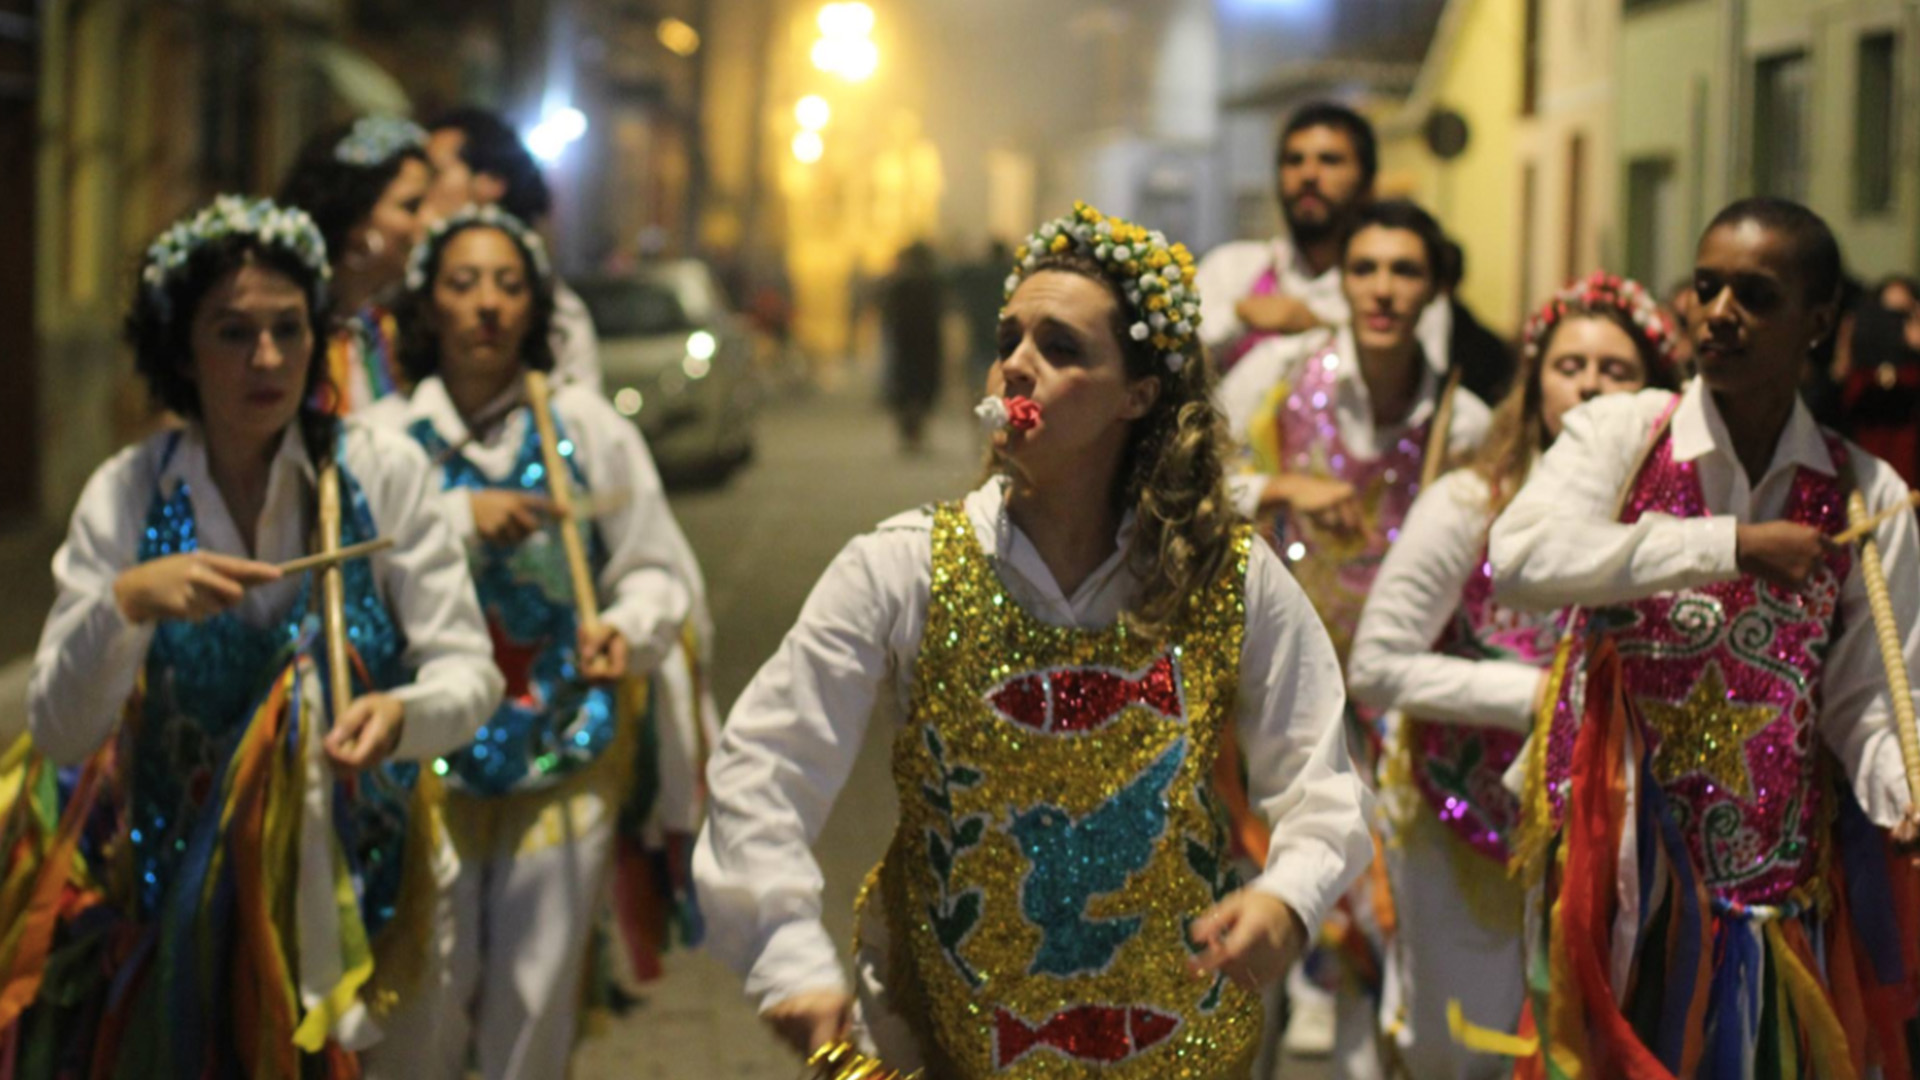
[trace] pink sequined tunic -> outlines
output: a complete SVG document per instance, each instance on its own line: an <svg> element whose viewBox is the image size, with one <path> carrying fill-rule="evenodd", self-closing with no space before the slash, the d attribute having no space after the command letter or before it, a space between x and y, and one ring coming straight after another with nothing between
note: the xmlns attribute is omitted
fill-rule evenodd
<svg viewBox="0 0 1920 1080"><path fill-rule="evenodd" d="M1851 553L1836 548L1798 596L1749 577L1580 613L1576 629L1584 635L1610 635L1619 652L1629 705L1652 750L1652 769L1705 884L1716 899L1750 905L1779 903L1817 871L1812 855L1825 797L1816 779L1816 750L1823 658L1839 631L1839 594L1851 566ZM1663 430L1627 501L1621 520L1632 524L1649 512L1694 519L1709 514L1694 463L1673 460L1670 435ZM1800 466L1794 478L1784 518L1832 533L1846 526L1844 487L1838 478ZM1572 671L1554 716L1547 749L1546 774L1556 819L1567 797L1584 679ZM1827 435L1828 450L1838 470L1845 475L1847 455L1841 439Z"/></svg>
<svg viewBox="0 0 1920 1080"><path fill-rule="evenodd" d="M1389 547L1394 542L1418 492L1429 423L1407 430L1377 458L1365 459L1354 454L1341 436L1334 408L1340 365L1352 362L1330 343L1307 361L1276 406L1270 440L1255 432L1255 452L1264 471L1297 473L1342 480L1354 487L1363 505L1369 532L1357 537L1332 535L1313 526L1303 515L1286 513L1267 523L1262 531L1278 550L1324 622L1344 666L1367 594Z"/></svg>
<svg viewBox="0 0 1920 1080"><path fill-rule="evenodd" d="M1498 728L1408 719L1412 780L1441 822L1478 853L1504 864L1509 856L1508 841L1520 818L1520 802L1505 786L1502 777L1518 756L1524 740L1520 733ZM1475 661L1508 660L1544 667L1551 662L1559 636L1559 616L1524 613L1503 607L1493 600L1492 571L1483 549L1479 562L1463 589L1460 604L1435 646L1438 653Z"/></svg>

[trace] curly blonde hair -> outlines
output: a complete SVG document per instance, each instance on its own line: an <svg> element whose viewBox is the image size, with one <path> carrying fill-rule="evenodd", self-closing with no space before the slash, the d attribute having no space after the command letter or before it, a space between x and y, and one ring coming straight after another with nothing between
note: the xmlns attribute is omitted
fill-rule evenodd
<svg viewBox="0 0 1920 1080"><path fill-rule="evenodd" d="M1181 614L1185 601L1214 580L1232 553L1236 516L1225 485L1228 427L1213 402L1218 376L1209 360L1187 363L1177 372L1169 371L1151 342L1135 341L1127 332L1129 308L1121 288L1096 260L1075 252L1042 256L1030 273L1052 271L1077 275L1101 284L1115 300L1111 324L1129 379L1157 378L1162 388L1149 412L1136 422L1111 494L1116 510L1133 509L1136 519L1124 554L1129 567L1141 581L1140 589L1122 617L1129 631L1151 639L1165 638Z"/></svg>

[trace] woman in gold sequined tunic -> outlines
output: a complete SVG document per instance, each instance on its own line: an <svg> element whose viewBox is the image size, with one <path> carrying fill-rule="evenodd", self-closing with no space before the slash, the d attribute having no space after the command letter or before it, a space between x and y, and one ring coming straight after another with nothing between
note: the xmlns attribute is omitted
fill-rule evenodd
<svg viewBox="0 0 1920 1080"><path fill-rule="evenodd" d="M1231 516L1222 487L1223 437L1190 321L1170 319L1191 292L1181 248L1084 207L1035 235L1011 281L989 393L1031 399L1043 410L1037 427L995 435L996 477L962 500L898 516L850 544L825 574L784 645L737 703L710 775L714 806L694 861L714 949L741 972L775 1030L805 1053L848 1031L890 1064L944 1077L1246 1077L1260 1034L1259 987L1283 973L1321 913L1368 857L1361 789L1338 733L1343 694L1332 648L1306 600L1274 555ZM862 897L852 986L820 921L820 874L809 850L857 753L876 702L895 705L894 774L902 808L893 846ZM1224 814L1212 788L1216 753L1230 735L1246 749L1255 800L1277 833L1264 873L1243 888L1228 864Z"/></svg>

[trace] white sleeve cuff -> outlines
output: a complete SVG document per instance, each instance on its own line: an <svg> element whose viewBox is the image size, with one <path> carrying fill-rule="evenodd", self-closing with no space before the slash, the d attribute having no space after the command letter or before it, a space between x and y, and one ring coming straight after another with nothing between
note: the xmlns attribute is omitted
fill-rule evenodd
<svg viewBox="0 0 1920 1080"><path fill-rule="evenodd" d="M1683 523L1683 537L1690 566L1703 583L1730 579L1739 575L1737 552L1737 519L1731 515L1717 515L1712 517L1686 519Z"/></svg>
<svg viewBox="0 0 1920 1080"><path fill-rule="evenodd" d="M819 920L795 920L776 928L768 937L746 980L745 991L748 997L757 1001L761 1013L785 1000L805 992L819 990L846 991L849 985L833 941Z"/></svg>

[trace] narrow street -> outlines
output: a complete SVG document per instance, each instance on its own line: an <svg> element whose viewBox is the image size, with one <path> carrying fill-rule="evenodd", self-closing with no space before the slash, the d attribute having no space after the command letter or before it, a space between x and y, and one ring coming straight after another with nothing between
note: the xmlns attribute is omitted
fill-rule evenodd
<svg viewBox="0 0 1920 1080"><path fill-rule="evenodd" d="M838 394L819 394L769 407L759 422L756 460L718 491L674 494L673 509L703 562L717 627L714 683L723 708L730 704L783 637L821 572L847 541L893 514L931 500L955 497L971 487L980 472L976 437L964 405L949 395L922 456L901 456L886 415L863 387ZM575 1057L575 1080L785 1080L798 1072L792 1057L760 1024L733 973L706 954L679 952L668 956L666 978L648 989L644 1003L592 1034ZM840 940L849 938L854 894L888 841L894 812L886 739L870 739L825 831L819 853L827 881L825 905L829 930Z"/></svg>

